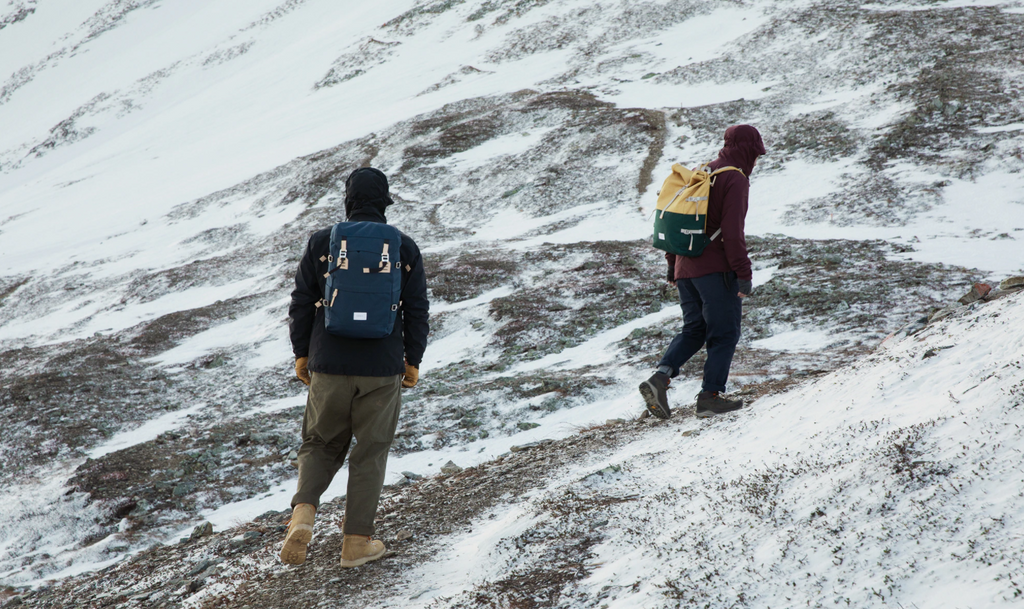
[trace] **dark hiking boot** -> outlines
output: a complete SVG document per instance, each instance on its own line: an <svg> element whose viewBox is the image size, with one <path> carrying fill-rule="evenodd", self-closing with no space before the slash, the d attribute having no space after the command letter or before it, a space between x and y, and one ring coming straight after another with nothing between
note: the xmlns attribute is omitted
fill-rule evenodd
<svg viewBox="0 0 1024 609"><path fill-rule="evenodd" d="M647 410L653 415L662 419L667 419L671 417L671 412L667 398L667 390L670 383L670 377L663 373L657 372L648 379L643 382L639 385L639 390L647 405Z"/></svg>
<svg viewBox="0 0 1024 609"><path fill-rule="evenodd" d="M700 392L697 397L695 416L699 418L705 418L738 410L743 407L743 400L730 400L725 398L718 392Z"/></svg>
<svg viewBox="0 0 1024 609"><path fill-rule="evenodd" d="M285 539L280 552L280 560L286 564L298 565L305 563L307 546L312 538L316 509L312 504L299 503L293 509L292 517L287 530Z"/></svg>

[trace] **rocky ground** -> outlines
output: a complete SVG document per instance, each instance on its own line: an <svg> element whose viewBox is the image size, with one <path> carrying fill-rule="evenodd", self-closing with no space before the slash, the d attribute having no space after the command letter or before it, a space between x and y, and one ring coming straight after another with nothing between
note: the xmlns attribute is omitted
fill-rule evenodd
<svg viewBox="0 0 1024 609"><path fill-rule="evenodd" d="M408 570L434 558L458 534L465 533L535 489L545 487L561 469L582 459L600 460L600 455L657 429L692 427L692 409L679 405L673 418L667 422L644 416L631 420L614 420L582 430L565 439L518 446L496 460L466 470L450 462L439 477L423 478L412 473L399 485L386 487L377 519L378 535L390 548L385 558L358 569L344 570L336 565L341 551L344 497L321 505L307 563L297 567L282 566L276 559L290 511L270 512L223 532L204 525L176 544L152 547L105 569L32 590L5 590L6 606L48 607L239 607L361 607L399 592L413 599L431 590L430 582L408 579ZM532 544L544 544L545 560L525 562L528 566L465 593L466 601L482 607L560 607L572 604L572 584L587 576L597 563L587 549L602 540L609 521L608 508L637 499L624 488L618 493L581 496L569 491L542 506L552 519L540 527L530 528L506 541L525 553ZM961 317L983 305L1024 290L1024 276L1006 279L999 287L979 285L955 304L900 330L899 336L915 334L949 316ZM919 484L930 475L912 435L889 438L888 454L896 473L907 471ZM820 370L807 374L747 385L740 394L749 401L784 391ZM751 488L750 509L768 509L761 496ZM616 476L614 465L591 475ZM123 506L126 515L139 508ZM696 431L683 431L682 441ZM925 360L938 354L928 350ZM437 599L442 604L453 599Z"/></svg>
<svg viewBox="0 0 1024 609"><path fill-rule="evenodd" d="M309 90L326 92L365 79L445 18L482 36L509 23L518 25L481 56L494 67L557 51L565 52L565 68L529 89L470 96L275 167L222 190L183 202L151 224L188 234L161 263L126 270L109 260L73 262L47 273L0 276L0 324L40 324L37 334L0 341L0 482L12 490L64 475L59 500L10 523L0 569L24 570L12 584L50 575L67 566L63 558L35 548L50 509L81 514L70 549L96 548L93 559L138 552L135 559L30 592L15 586L2 593L32 606L177 606L201 589L209 606L300 606L297 590L358 590L368 593L430 554L443 535L544 477L545 469L642 433L652 421L616 422L455 474L389 489L380 530L397 554L355 575L330 571L341 540L334 529L342 503L327 504L309 565L264 580L252 566L272 558L285 515L269 514L230 531L147 550L197 519L203 510L258 496L293 475L301 406L260 409L303 394L290 369L287 344L274 338L284 324L291 277L308 233L338 220L345 175L362 164L381 167L390 175L396 200L389 217L422 246L434 310L430 340L434 345L465 333L472 346L425 374L419 387L408 392L395 455L463 446L543 425L546 417L627 391L657 360L679 323L640 322L677 302L659 254L640 238L611 236L606 227L629 221L649 200L667 160L697 163L716 151L723 128L741 118L760 127L771 153L758 167L754 181L785 175L789 166L834 168L842 183L829 195L786 203L779 229L804 225L862 228L858 238L812 239L768 233L748 237L759 286L744 310L744 333L732 377L738 392L749 398L777 391L852 361L901 328L905 333L958 309L947 308L979 281L996 282L982 270L911 260L919 243L876 240L872 228L905 227L940 205L949 183L1024 169L1020 131L1001 128L1024 121L1020 61L1024 14L992 6L948 7L922 1L856 7L828 0L769 8L760 24L712 58L691 62L663 61L648 40L675 25L722 8L750 9L749 2L635 2L577 6L562 15L532 19L549 1L423 1L344 49ZM0 153L0 172L14 172L102 133L105 122L131 115L191 67L223 65L247 54L259 32L303 7L293 0L268 13L214 51L192 55L125 87L100 93L37 138ZM555 606L564 583L584 574L587 547L600 533L601 505L567 500L558 512L579 532L550 564L479 592L480 606ZM714 85L758 82L761 96L718 103L640 109L609 101L636 82ZM158 3L114 1L44 58L14 73L0 87L0 106L44 71ZM610 348L618 349L616 364L520 369L524 365L578 346L628 323L640 324ZM92 459L89 452L127 428L205 403L177 429ZM210 288L236 295L127 323L104 321ZM779 351L757 342L796 330L832 336L821 348ZM17 0L0 11L0 31L39 17L35 0ZM487 71L467 64L421 93L461 86ZM46 326L54 299L89 312L61 327ZM186 350L227 327L238 334L193 356ZM1009 229L973 234L978 243L1021 239ZM697 356L682 371L696 378L704 362ZM0 218L0 232L19 217ZM905 168L927 169L927 180Z"/></svg>
<svg viewBox="0 0 1024 609"><path fill-rule="evenodd" d="M152 532L168 533L195 518L200 510L255 496L292 475L301 407L254 415L248 407L301 392L288 367L257 371L245 364L259 343L241 342L169 370L144 363L213 328L264 310L268 317L282 318L290 276L306 232L336 219L339 178L361 163L400 164L395 191L400 200L434 198L450 183L467 184L476 196L458 196L443 207L399 205L394 222L428 245L469 237L477 198L493 198L530 213L553 213L577 202L549 195L553 192L600 192L608 198L632 198L646 187L645 159L660 156L664 129L654 113L615 109L583 93L542 94L525 92L502 99L473 100L293 163L231 189L179 207L167 221L186 222L242 196L259 196L252 213L300 200L309 207L298 218L258 244L246 241L245 230L213 230L196 235L196 261L159 273L136 272L113 283L115 307L144 304L195 286L225 284L235 277L235 244L243 243L267 272L261 290L233 301L179 311L136 326L53 345L11 348L1 353L3 391L0 402L8 434L2 446L2 478L12 483L53 458L75 459L122 428L203 401L208 407L181 429L83 463L69 479L67 501L88 501L104 514L86 527L83 545L115 535L107 553L144 546ZM473 242L454 248L435 248L424 256L434 301L461 302L502 286L510 291L475 309L444 311L432 315L432 342L468 326L486 336L473 356L424 375L420 388L406 394L407 408L395 447L397 452L443 448L528 428L549 412L586 404L619 384L598 369L506 373L511 366L579 345L602 332L673 305L678 296L664 281L661 254L642 241L596 241L523 248L516 244L536 237L529 232L510 240ZM756 269L773 274L745 307L745 332L733 378L743 385L833 369L877 344L888 333L945 305L981 277L975 270L895 260L908 248L879 241L807 240L768 235L749 238ZM580 170L563 172L537 151L519 155L495 181L484 167L457 176L436 161L523 128L548 128L547 146L563 147ZM0 301L0 313L14 319L55 289L85 296L112 285L87 279L70 284L59 276L31 282L16 278L5 291L19 296ZM640 371L652 367L675 330L651 324L619 342L624 366ZM814 354L760 349L750 343L794 328L828 329L837 339ZM633 156L637 163L628 171L587 170L587 159L603 154ZM704 362L699 356L686 365L685 374L697 375ZM581 219L543 226L541 233L562 230ZM542 404L524 401L545 394ZM522 406L496 409L494 403Z"/></svg>
<svg viewBox="0 0 1024 609"><path fill-rule="evenodd" d="M295 568L277 564L276 558L291 511L271 512L233 529L208 533L202 530L176 544L156 547L98 572L19 594L15 603L30 607L181 607L202 589L201 601L188 606L209 607L255 607L305 608L327 599L330 607L366 607L373 599L400 585L429 589L429 582L407 582L403 576L409 567L430 559L452 534L465 530L471 521L545 483L555 470L584 456L591 456L641 436L650 426L684 426L692 416L692 410L681 409L672 420L662 421L647 417L614 421L584 430L568 438L520 447L493 462L397 487L386 487L378 517L378 536L390 547L388 556L361 569L343 570L337 565L341 551L344 498L324 504L320 509L307 563ZM476 607L557 607L566 585L588 573L587 548L602 537L602 527L609 524L601 509L630 498L611 496L583 501L567 497L565 502L552 507L573 533L529 531L518 540L525 545L542 540L555 543L558 550L546 560L508 580L498 581L471 594ZM786 385L769 382L746 387L746 399L755 399ZM8 600L18 591L8 589Z"/></svg>

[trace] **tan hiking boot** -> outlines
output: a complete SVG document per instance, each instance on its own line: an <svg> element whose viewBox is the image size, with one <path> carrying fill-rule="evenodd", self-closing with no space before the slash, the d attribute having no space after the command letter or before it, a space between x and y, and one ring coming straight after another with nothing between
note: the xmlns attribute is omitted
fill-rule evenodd
<svg viewBox="0 0 1024 609"><path fill-rule="evenodd" d="M305 563L307 546L312 537L316 509L312 504L300 503L293 508L292 516L280 554L281 561L286 564L298 565Z"/></svg>
<svg viewBox="0 0 1024 609"><path fill-rule="evenodd" d="M340 563L341 567L356 567L380 558L385 554L386 548L382 542L378 540L373 540L370 536L356 535L346 535L344 537L341 559Z"/></svg>

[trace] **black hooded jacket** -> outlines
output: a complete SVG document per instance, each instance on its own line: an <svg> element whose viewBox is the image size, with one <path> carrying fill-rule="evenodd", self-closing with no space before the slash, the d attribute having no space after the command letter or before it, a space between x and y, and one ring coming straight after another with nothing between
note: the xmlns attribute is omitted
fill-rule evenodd
<svg viewBox="0 0 1024 609"><path fill-rule="evenodd" d="M329 251L331 227L312 233L299 264L289 310L290 337L295 357L309 357L308 371L328 374L377 377L404 374L404 361L418 367L423 358L429 329L426 279L419 247L409 236L403 233L400 254L403 286L401 307L392 333L383 339L357 339L335 336L326 331L323 307L316 307L316 303L323 298L328 262L319 260ZM364 168L354 171L346 183L346 210L349 221L365 221L386 223L385 208L392 203L384 174L375 169Z"/></svg>

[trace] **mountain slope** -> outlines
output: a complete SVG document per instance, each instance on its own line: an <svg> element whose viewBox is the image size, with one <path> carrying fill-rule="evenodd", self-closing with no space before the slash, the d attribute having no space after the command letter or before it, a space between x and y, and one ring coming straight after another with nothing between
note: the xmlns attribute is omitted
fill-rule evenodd
<svg viewBox="0 0 1024 609"><path fill-rule="evenodd" d="M753 176L748 230L758 292L745 309L745 333L732 378L734 388L755 397L831 371L871 351L885 336L960 297L974 281L1020 273L1024 152L1020 56L1024 17L1021 2L881 2L857 7L830 1L767 2L454 0L389 2L278 0L161 3L131 0L12 0L0 9L0 176L0 400L6 434L0 444L0 582L25 587L103 566L158 542L171 543L204 519L221 529L288 505L304 392L292 375L285 320L291 275L308 233L338 220L345 175L368 163L389 173L397 202L388 218L418 240L425 253L433 304L432 331L421 388L409 391L388 482L403 483L402 470L433 476L448 459L470 467L498 458L512 446L572 436L579 428L637 415L636 387L679 324L674 292L661 281L663 262L646 242L654 194L672 162L695 164L715 155L725 126L743 121L759 126L770 150ZM676 392L695 394L702 360L688 363ZM343 494L344 474L327 494Z"/></svg>
<svg viewBox="0 0 1024 609"><path fill-rule="evenodd" d="M25 596L27 606L54 607L180 603L186 607L248 606L319 607L623 607L831 605L961 607L1006 606L1020 598L1024 556L1016 535L1024 524L1024 482L1019 464L1024 438L1024 299L1021 293L978 307L968 307L912 335L893 338L864 358L798 388L758 400L744 411L711 420L696 419L684 408L669 421L621 421L583 430L567 439L514 452L477 467L387 490L379 533L397 553L360 570L342 570L336 566L341 543L339 502L327 503L320 512L307 564L286 568L276 558L286 512L272 512L231 531L146 552L115 567Z"/></svg>

